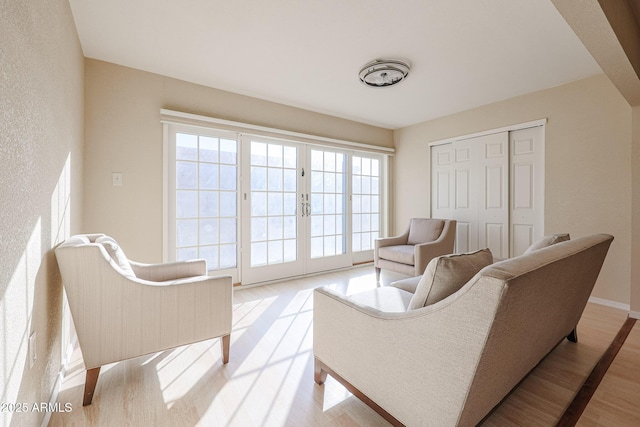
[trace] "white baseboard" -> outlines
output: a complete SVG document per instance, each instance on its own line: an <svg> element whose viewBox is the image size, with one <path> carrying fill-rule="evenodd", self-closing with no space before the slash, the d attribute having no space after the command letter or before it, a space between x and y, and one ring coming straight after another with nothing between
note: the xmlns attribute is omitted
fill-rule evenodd
<svg viewBox="0 0 640 427"><path fill-rule="evenodd" d="M636 311L630 311L629 316L630 317L636 319L640 319L640 312Z"/></svg>
<svg viewBox="0 0 640 427"><path fill-rule="evenodd" d="M588 301L592 303L593 303L610 307L623 310L629 312L630 310L630 305L610 300L594 297L590 297Z"/></svg>

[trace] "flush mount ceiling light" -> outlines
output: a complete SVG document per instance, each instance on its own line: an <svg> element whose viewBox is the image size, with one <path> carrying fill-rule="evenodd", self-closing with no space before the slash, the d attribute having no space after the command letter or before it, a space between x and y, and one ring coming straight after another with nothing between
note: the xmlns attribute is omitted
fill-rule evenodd
<svg viewBox="0 0 640 427"><path fill-rule="evenodd" d="M359 75L360 80L366 85L372 87L384 87L393 85L398 83L407 77L410 69L409 65L403 61L395 60L385 60L377 59L367 64L360 70Z"/></svg>

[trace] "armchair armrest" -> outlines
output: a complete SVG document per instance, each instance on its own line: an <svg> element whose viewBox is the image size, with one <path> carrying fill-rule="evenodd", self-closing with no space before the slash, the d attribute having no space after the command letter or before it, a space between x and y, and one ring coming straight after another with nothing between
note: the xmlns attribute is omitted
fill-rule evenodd
<svg viewBox="0 0 640 427"><path fill-rule="evenodd" d="M130 261L131 267L138 278L149 281L156 282L170 281L183 278L207 275L206 262L204 259L198 259L196 260L182 261L160 264L146 264Z"/></svg>
<svg viewBox="0 0 640 427"><path fill-rule="evenodd" d="M446 224L439 237L435 241L418 244L415 245L414 250L415 270L417 275L423 274L429 262L436 257L453 253L455 236L456 222L455 220L449 220Z"/></svg>

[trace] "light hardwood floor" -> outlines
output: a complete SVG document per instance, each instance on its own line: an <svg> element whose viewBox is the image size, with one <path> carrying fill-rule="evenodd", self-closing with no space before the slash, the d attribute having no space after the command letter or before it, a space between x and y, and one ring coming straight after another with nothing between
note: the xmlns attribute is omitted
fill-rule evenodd
<svg viewBox="0 0 640 427"><path fill-rule="evenodd" d="M234 323L231 339L230 363L225 366L221 364L220 345L216 339L103 367L91 406L81 407L85 372L80 353L77 348L70 362L58 396L60 404L71 403L73 410L68 413L53 413L49 425L56 426L388 426L387 422L329 377L323 387L313 382L312 321L312 291L316 286L329 285L349 295L376 286L373 266L364 267L245 289L237 289L234 296ZM485 426L553 426L626 319L626 312L590 303L578 327L579 344L563 342L483 421ZM578 424L587 426L640 425L640 409L636 403L640 394L640 326L636 327ZM402 277L383 271L382 282L387 283Z"/></svg>

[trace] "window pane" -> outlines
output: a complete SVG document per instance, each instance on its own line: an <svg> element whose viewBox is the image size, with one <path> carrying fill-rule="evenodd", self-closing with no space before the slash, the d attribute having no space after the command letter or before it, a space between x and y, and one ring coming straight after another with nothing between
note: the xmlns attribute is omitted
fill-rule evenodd
<svg viewBox="0 0 640 427"><path fill-rule="evenodd" d="M315 215L311 217L311 236L321 236L323 233L323 216L321 215Z"/></svg>
<svg viewBox="0 0 640 427"><path fill-rule="evenodd" d="M220 142L220 163L230 164L237 165L237 142L234 140L221 139Z"/></svg>
<svg viewBox="0 0 640 427"><path fill-rule="evenodd" d="M180 133L176 133L176 160L197 160L197 136L188 134Z"/></svg>
<svg viewBox="0 0 640 427"><path fill-rule="evenodd" d="M279 216L274 217L268 217L268 239L272 240L283 239L283 218Z"/></svg>
<svg viewBox="0 0 640 427"><path fill-rule="evenodd" d="M220 218L220 243L236 243L236 218Z"/></svg>
<svg viewBox="0 0 640 427"><path fill-rule="evenodd" d="M176 189L197 189L197 168L196 163L186 162L176 162Z"/></svg>
<svg viewBox="0 0 640 427"><path fill-rule="evenodd" d="M283 200L282 193L268 193L268 216L277 215L283 215Z"/></svg>
<svg viewBox="0 0 640 427"><path fill-rule="evenodd" d="M267 242L260 242L258 243L251 243L251 265L254 266L267 265Z"/></svg>
<svg viewBox="0 0 640 427"><path fill-rule="evenodd" d="M236 196L236 192L220 192L220 206L221 204L220 212L220 216L225 217L233 217L237 216L237 209L236 205L237 203Z"/></svg>
<svg viewBox="0 0 640 427"><path fill-rule="evenodd" d="M210 162L217 163L219 160L218 144L218 140L219 139L205 136L200 136L200 140L199 149L200 156L199 160L203 162Z"/></svg>
<svg viewBox="0 0 640 427"><path fill-rule="evenodd" d="M329 173L325 172L324 175L324 192L327 193L333 193L336 191L335 174L333 173Z"/></svg>
<svg viewBox="0 0 640 427"><path fill-rule="evenodd" d="M294 240L285 240L284 243L284 262L291 262L296 260L297 258L297 254L296 241Z"/></svg>
<svg viewBox="0 0 640 427"><path fill-rule="evenodd" d="M322 194L313 194L312 192L311 197L310 205L311 209L311 214L314 215L318 214L322 214L322 213L324 209L323 205L323 201L324 199Z"/></svg>
<svg viewBox="0 0 640 427"><path fill-rule="evenodd" d="M289 192L293 192L297 191L297 184L296 180L297 176L296 175L296 171L291 169L287 169L285 170L284 171L284 183L283 190Z"/></svg>
<svg viewBox="0 0 640 427"><path fill-rule="evenodd" d="M283 166L283 148L281 145L273 144L268 144L268 166L273 167L278 167L278 168Z"/></svg>
<svg viewBox="0 0 640 427"><path fill-rule="evenodd" d="M177 218L196 217L198 213L198 192L194 191L176 191L176 214Z"/></svg>
<svg viewBox="0 0 640 427"><path fill-rule="evenodd" d="M283 263L283 243L280 239L275 241L268 241L268 263L272 264Z"/></svg>
<svg viewBox="0 0 640 427"><path fill-rule="evenodd" d="M235 191L236 189L236 184L237 180L236 173L237 167L235 166L224 165L220 165L220 189L224 190L228 190Z"/></svg>
<svg viewBox="0 0 640 427"><path fill-rule="evenodd" d="M218 188L218 165L216 164L200 163L200 189L217 190Z"/></svg>
<svg viewBox="0 0 640 427"><path fill-rule="evenodd" d="M323 190L324 182L323 184L324 179L323 174L322 172L317 172L313 171L311 177L311 191L314 192L322 192Z"/></svg>
<svg viewBox="0 0 640 427"><path fill-rule="evenodd" d="M251 146L251 165L266 166L267 164L267 145L263 143L252 141Z"/></svg>
<svg viewBox="0 0 640 427"><path fill-rule="evenodd" d="M325 152L324 155L324 171L335 172L336 168L336 153L332 152Z"/></svg>
<svg viewBox="0 0 640 427"><path fill-rule="evenodd" d="M251 191L265 191L267 188L267 169L263 167L257 167L253 166L251 169Z"/></svg>
<svg viewBox="0 0 640 427"><path fill-rule="evenodd" d="M220 268L222 269L231 268L235 268L237 265L237 246L234 244L230 245L220 245Z"/></svg>
<svg viewBox="0 0 640 427"><path fill-rule="evenodd" d="M283 162L284 167L289 168L293 168L293 169L297 168L297 149L294 147L286 147L285 145L284 150L284 164Z"/></svg>
<svg viewBox="0 0 640 427"><path fill-rule="evenodd" d="M262 241L267 241L267 217L257 217L251 219L251 242Z"/></svg>
<svg viewBox="0 0 640 427"><path fill-rule="evenodd" d="M297 218L294 216L285 216L284 219L284 238L287 239L292 239L296 238L297 234L297 228L296 230L297 222Z"/></svg>
<svg viewBox="0 0 640 427"><path fill-rule="evenodd" d="M323 152L315 150L312 150L311 157L311 166L312 170L316 171L320 171L323 170Z"/></svg>
<svg viewBox="0 0 640 427"><path fill-rule="evenodd" d="M266 216L267 214L266 193L262 192L251 192L251 216Z"/></svg>
<svg viewBox="0 0 640 427"><path fill-rule="evenodd" d="M284 205L283 214L286 215L296 215L296 193L284 193Z"/></svg>
<svg viewBox="0 0 640 427"><path fill-rule="evenodd" d="M210 191L200 191L200 217L214 217L219 215L218 202L218 192Z"/></svg>
<svg viewBox="0 0 640 427"><path fill-rule="evenodd" d="M311 258L315 258L322 257L323 255L323 237L313 237L311 240Z"/></svg>
<svg viewBox="0 0 640 427"><path fill-rule="evenodd" d="M199 258L198 254L198 250L197 247L191 247L187 248L179 248L176 252L176 259L179 261L185 261Z"/></svg>
<svg viewBox="0 0 640 427"><path fill-rule="evenodd" d="M283 191L283 170L276 168L269 168L268 171L268 187L267 185L269 191Z"/></svg>
<svg viewBox="0 0 640 427"><path fill-rule="evenodd" d="M218 221L217 217L212 219L208 219L200 220L199 234L200 238L199 244L201 245L218 244Z"/></svg>
<svg viewBox="0 0 640 427"><path fill-rule="evenodd" d="M176 240L176 247L192 246L196 246L198 242L197 241L197 234L198 224L197 220L193 219L187 220L176 220L176 229L177 233Z"/></svg>
<svg viewBox="0 0 640 427"><path fill-rule="evenodd" d="M200 246L200 252L199 257L205 259L207 264L207 270L214 270L219 269L218 252L218 246Z"/></svg>

